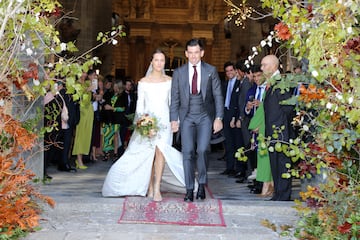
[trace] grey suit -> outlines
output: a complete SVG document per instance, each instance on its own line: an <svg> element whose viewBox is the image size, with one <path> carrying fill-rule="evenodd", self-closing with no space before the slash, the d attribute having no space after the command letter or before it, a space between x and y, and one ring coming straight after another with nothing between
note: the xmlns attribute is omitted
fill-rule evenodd
<svg viewBox="0 0 360 240"><path fill-rule="evenodd" d="M201 76L200 95L201 107L204 111L194 113L190 110L195 106L191 106L192 98L190 91L189 76L189 65L185 64L174 71L172 80L170 114L170 121L180 121L180 127L182 143L183 160L185 177L186 190L194 190L195 170L195 160L198 173L198 180L199 184L207 184L207 150L209 145L212 132L212 125L215 117L223 118L223 98L219 76L215 67L204 62L201 62Z"/></svg>

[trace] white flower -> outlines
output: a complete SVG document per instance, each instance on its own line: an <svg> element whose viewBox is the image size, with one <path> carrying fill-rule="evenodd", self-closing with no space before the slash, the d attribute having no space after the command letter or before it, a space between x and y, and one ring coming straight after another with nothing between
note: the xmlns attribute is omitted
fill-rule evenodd
<svg viewBox="0 0 360 240"><path fill-rule="evenodd" d="M95 61L98 61L100 59L97 57L93 57L94 62Z"/></svg>
<svg viewBox="0 0 360 240"><path fill-rule="evenodd" d="M348 35L349 33L350 35L353 31L351 26L347 28Z"/></svg>
<svg viewBox="0 0 360 240"><path fill-rule="evenodd" d="M272 47L272 42L270 41L266 44L270 47Z"/></svg>
<svg viewBox="0 0 360 240"><path fill-rule="evenodd" d="M249 60L245 60L244 64L247 65L245 64L249 64Z"/></svg>
<svg viewBox="0 0 360 240"><path fill-rule="evenodd" d="M257 48L254 46L253 45L252 50L253 52L257 52Z"/></svg>
<svg viewBox="0 0 360 240"><path fill-rule="evenodd" d="M257 54L258 56L258 52L254 52L255 57Z"/></svg>
<svg viewBox="0 0 360 240"><path fill-rule="evenodd" d="M39 86L40 85L40 81L37 79L33 79L33 83L35 86Z"/></svg>
<svg viewBox="0 0 360 240"><path fill-rule="evenodd" d="M271 43L272 39L272 36L270 34L267 38L269 42L270 41Z"/></svg>
<svg viewBox="0 0 360 240"><path fill-rule="evenodd" d="M112 42L113 45L115 45L119 42L115 39L113 39Z"/></svg>
<svg viewBox="0 0 360 240"><path fill-rule="evenodd" d="M342 94L340 93L336 93L336 97L340 100L344 99L343 98Z"/></svg>
<svg viewBox="0 0 360 240"><path fill-rule="evenodd" d="M352 103L354 99L353 96L349 97L348 100L349 104L353 104Z"/></svg>
<svg viewBox="0 0 360 240"><path fill-rule="evenodd" d="M62 51L66 51L67 47L66 43L62 43L64 42L60 43L61 52Z"/></svg>
<svg viewBox="0 0 360 240"><path fill-rule="evenodd" d="M53 63L48 63L48 68L53 68L54 64L53 66Z"/></svg>
<svg viewBox="0 0 360 240"><path fill-rule="evenodd" d="M332 56L331 55L330 61L332 64L336 64L338 61L338 59L336 57Z"/></svg>
<svg viewBox="0 0 360 240"><path fill-rule="evenodd" d="M270 34L272 36L274 36L275 32L274 34L274 31L271 31Z"/></svg>
<svg viewBox="0 0 360 240"><path fill-rule="evenodd" d="M109 34L112 36L116 35L116 31L113 31Z"/></svg>
<svg viewBox="0 0 360 240"><path fill-rule="evenodd" d="M263 47L267 44L266 43L263 39L260 43L261 47Z"/></svg>
<svg viewBox="0 0 360 240"><path fill-rule="evenodd" d="M5 101L2 99L0 99L0 107L3 107L5 105Z"/></svg>
<svg viewBox="0 0 360 240"><path fill-rule="evenodd" d="M315 70L314 69L311 73L314 78L315 76L315 78L319 76L319 73Z"/></svg>
<svg viewBox="0 0 360 240"><path fill-rule="evenodd" d="M328 109L331 109L332 107L332 103L330 102L329 101L326 105L327 110Z"/></svg>
<svg viewBox="0 0 360 240"><path fill-rule="evenodd" d="M303 130L305 131L309 131L309 127L307 125L303 125Z"/></svg>
<svg viewBox="0 0 360 240"><path fill-rule="evenodd" d="M26 54L29 56L31 56L33 54L33 50L31 48L27 48L26 50Z"/></svg>

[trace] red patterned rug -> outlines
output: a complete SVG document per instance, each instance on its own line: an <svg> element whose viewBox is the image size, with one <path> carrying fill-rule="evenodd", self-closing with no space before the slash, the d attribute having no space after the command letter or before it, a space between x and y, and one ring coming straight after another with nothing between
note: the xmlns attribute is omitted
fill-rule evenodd
<svg viewBox="0 0 360 240"><path fill-rule="evenodd" d="M143 197L126 197L124 201L122 214L118 222L121 223L142 223L165 224L208 226L226 226L225 223L222 211L222 205L220 200L214 199L207 199L203 201L184 202L182 198L165 198L160 202L154 202L152 199Z"/></svg>

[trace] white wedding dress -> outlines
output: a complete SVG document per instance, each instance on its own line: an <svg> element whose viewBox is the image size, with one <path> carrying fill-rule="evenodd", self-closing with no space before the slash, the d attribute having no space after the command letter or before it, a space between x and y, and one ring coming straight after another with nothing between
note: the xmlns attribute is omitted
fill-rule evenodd
<svg viewBox="0 0 360 240"><path fill-rule="evenodd" d="M170 91L171 87L171 81L157 83L139 82L138 87L138 97L136 109L136 114L142 114L147 113L157 117L160 129L156 137L152 140L142 137L135 131L131 137L129 144L125 152L111 167L106 177L102 190L102 195L105 197L125 196L136 195L145 196L148 190L152 167L154 159L155 149L156 145L164 155L166 162L161 184L161 191L181 192L185 193L185 184L183 167L182 154L171 146L172 142L172 135L169 118Z"/></svg>

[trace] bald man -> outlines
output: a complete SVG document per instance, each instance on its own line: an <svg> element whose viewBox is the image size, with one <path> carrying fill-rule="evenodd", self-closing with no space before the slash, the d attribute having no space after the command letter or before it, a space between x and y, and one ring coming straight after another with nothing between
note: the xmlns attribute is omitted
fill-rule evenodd
<svg viewBox="0 0 360 240"><path fill-rule="evenodd" d="M274 140L273 136L274 130L284 126L285 128L278 136L280 141L288 141L292 128L290 123L294 113L294 107L290 105L283 105L279 103L291 97L291 92L280 93L280 89L274 89L270 84L263 101L265 114L265 133L266 137L270 136ZM291 178L287 179L282 177L282 174L287 172L286 163L291 163L291 160L281 152L273 151L275 152L269 152L271 169L274 183L274 194L271 200L278 201L289 201L291 198ZM261 62L261 69L268 83L270 79L279 74L279 59L274 55L266 55Z"/></svg>

